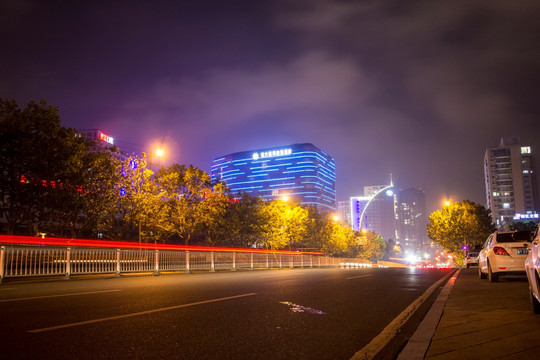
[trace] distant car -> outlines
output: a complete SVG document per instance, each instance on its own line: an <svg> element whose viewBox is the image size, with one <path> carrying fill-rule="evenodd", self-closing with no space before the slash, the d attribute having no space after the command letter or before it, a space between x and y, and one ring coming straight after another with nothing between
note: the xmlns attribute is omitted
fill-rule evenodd
<svg viewBox="0 0 540 360"><path fill-rule="evenodd" d="M525 268L529 284L529 293L532 309L535 314L540 314L540 244L540 223L537 228L533 239L534 239L529 247L529 253L525 262Z"/></svg>
<svg viewBox="0 0 540 360"><path fill-rule="evenodd" d="M478 264L478 258L479 252L470 252L467 254L466 261L466 267L468 268L472 266L477 266Z"/></svg>
<svg viewBox="0 0 540 360"><path fill-rule="evenodd" d="M532 240L532 231L511 231L509 232L495 232L489 236L478 256L478 271L479 277L483 279L487 277L490 282L497 282L500 275L525 274L525 263L528 253L528 248Z"/></svg>

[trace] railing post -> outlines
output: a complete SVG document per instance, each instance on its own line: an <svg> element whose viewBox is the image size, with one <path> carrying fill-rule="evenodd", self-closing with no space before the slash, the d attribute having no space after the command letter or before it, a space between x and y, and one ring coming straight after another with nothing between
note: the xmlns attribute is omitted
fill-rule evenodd
<svg viewBox="0 0 540 360"><path fill-rule="evenodd" d="M250 270L254 270L254 254L252 253L250 253L250 259L251 265Z"/></svg>
<svg viewBox="0 0 540 360"><path fill-rule="evenodd" d="M299 255L301 259L301 268L305 268L304 267L303 255L301 254Z"/></svg>
<svg viewBox="0 0 540 360"><path fill-rule="evenodd" d="M154 276L158 276L160 275L159 268L159 250L156 249L155 252L155 269L153 274Z"/></svg>
<svg viewBox="0 0 540 360"><path fill-rule="evenodd" d="M234 251L232 254L232 267L231 271L236 271L236 254Z"/></svg>
<svg viewBox="0 0 540 360"><path fill-rule="evenodd" d="M294 257L293 255L289 255L289 268L293 269L294 267Z"/></svg>
<svg viewBox="0 0 540 360"><path fill-rule="evenodd" d="M266 257L266 269L269 269L269 255L267 252Z"/></svg>
<svg viewBox="0 0 540 360"><path fill-rule="evenodd" d="M215 272L215 264L214 257L214 253L213 250L210 254L211 262L211 267L210 272Z"/></svg>
<svg viewBox="0 0 540 360"><path fill-rule="evenodd" d="M1 246L0 251L0 283L2 283L4 277L5 251L5 246Z"/></svg>
<svg viewBox="0 0 540 360"><path fill-rule="evenodd" d="M186 251L186 268L185 273L190 273L190 264L189 255L189 251Z"/></svg>
<svg viewBox="0 0 540 360"><path fill-rule="evenodd" d="M311 253L309 256L310 262L310 268L313 268L313 261Z"/></svg>
<svg viewBox="0 0 540 360"><path fill-rule="evenodd" d="M120 261L121 255L121 250L119 249L117 249L116 254L116 271L115 275L116 277L120 277L121 275L121 265Z"/></svg>
<svg viewBox="0 0 540 360"><path fill-rule="evenodd" d="M282 269L282 254L279 254L279 269Z"/></svg>
<svg viewBox="0 0 540 360"><path fill-rule="evenodd" d="M65 274L66 272L65 279L70 279L71 271L71 265L71 249L72 248L68 247L66 253L66 267Z"/></svg>

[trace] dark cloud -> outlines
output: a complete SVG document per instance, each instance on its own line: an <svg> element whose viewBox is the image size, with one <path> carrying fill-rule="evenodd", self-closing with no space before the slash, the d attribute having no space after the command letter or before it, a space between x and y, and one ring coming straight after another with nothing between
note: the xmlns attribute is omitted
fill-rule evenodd
<svg viewBox="0 0 540 360"><path fill-rule="evenodd" d="M0 29L6 36L6 54L0 60L0 96L25 101L42 98L60 107L65 125L81 128L101 127L123 141L144 146L157 141L171 144L173 160L194 164L208 171L213 157L246 149L310 141L336 158L339 200L362 193L363 186L387 183L392 171L395 184L424 188L433 209L444 195L484 203L482 164L485 148L497 145L501 136L520 136L524 142L540 149L537 131L540 53L538 49L540 4L536 1L396 1L264 0L227 2L205 1L191 3L167 1L129 3L121 1L56 3L0 1L4 14Z"/></svg>

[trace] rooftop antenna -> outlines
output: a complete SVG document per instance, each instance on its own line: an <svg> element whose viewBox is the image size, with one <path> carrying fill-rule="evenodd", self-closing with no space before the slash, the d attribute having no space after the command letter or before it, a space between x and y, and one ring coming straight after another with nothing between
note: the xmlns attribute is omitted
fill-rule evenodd
<svg viewBox="0 0 540 360"><path fill-rule="evenodd" d="M392 173L390 173L390 185L393 186L393 182Z"/></svg>

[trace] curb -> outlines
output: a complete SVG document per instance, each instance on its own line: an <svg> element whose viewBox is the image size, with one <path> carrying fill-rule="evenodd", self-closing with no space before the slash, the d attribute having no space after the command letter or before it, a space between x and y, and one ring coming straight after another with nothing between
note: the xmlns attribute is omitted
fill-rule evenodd
<svg viewBox="0 0 540 360"><path fill-rule="evenodd" d="M397 358L397 360L422 360L424 359L436 330L452 288L461 270L459 268L450 279L449 279L426 315L415 332L411 337L402 351Z"/></svg>

